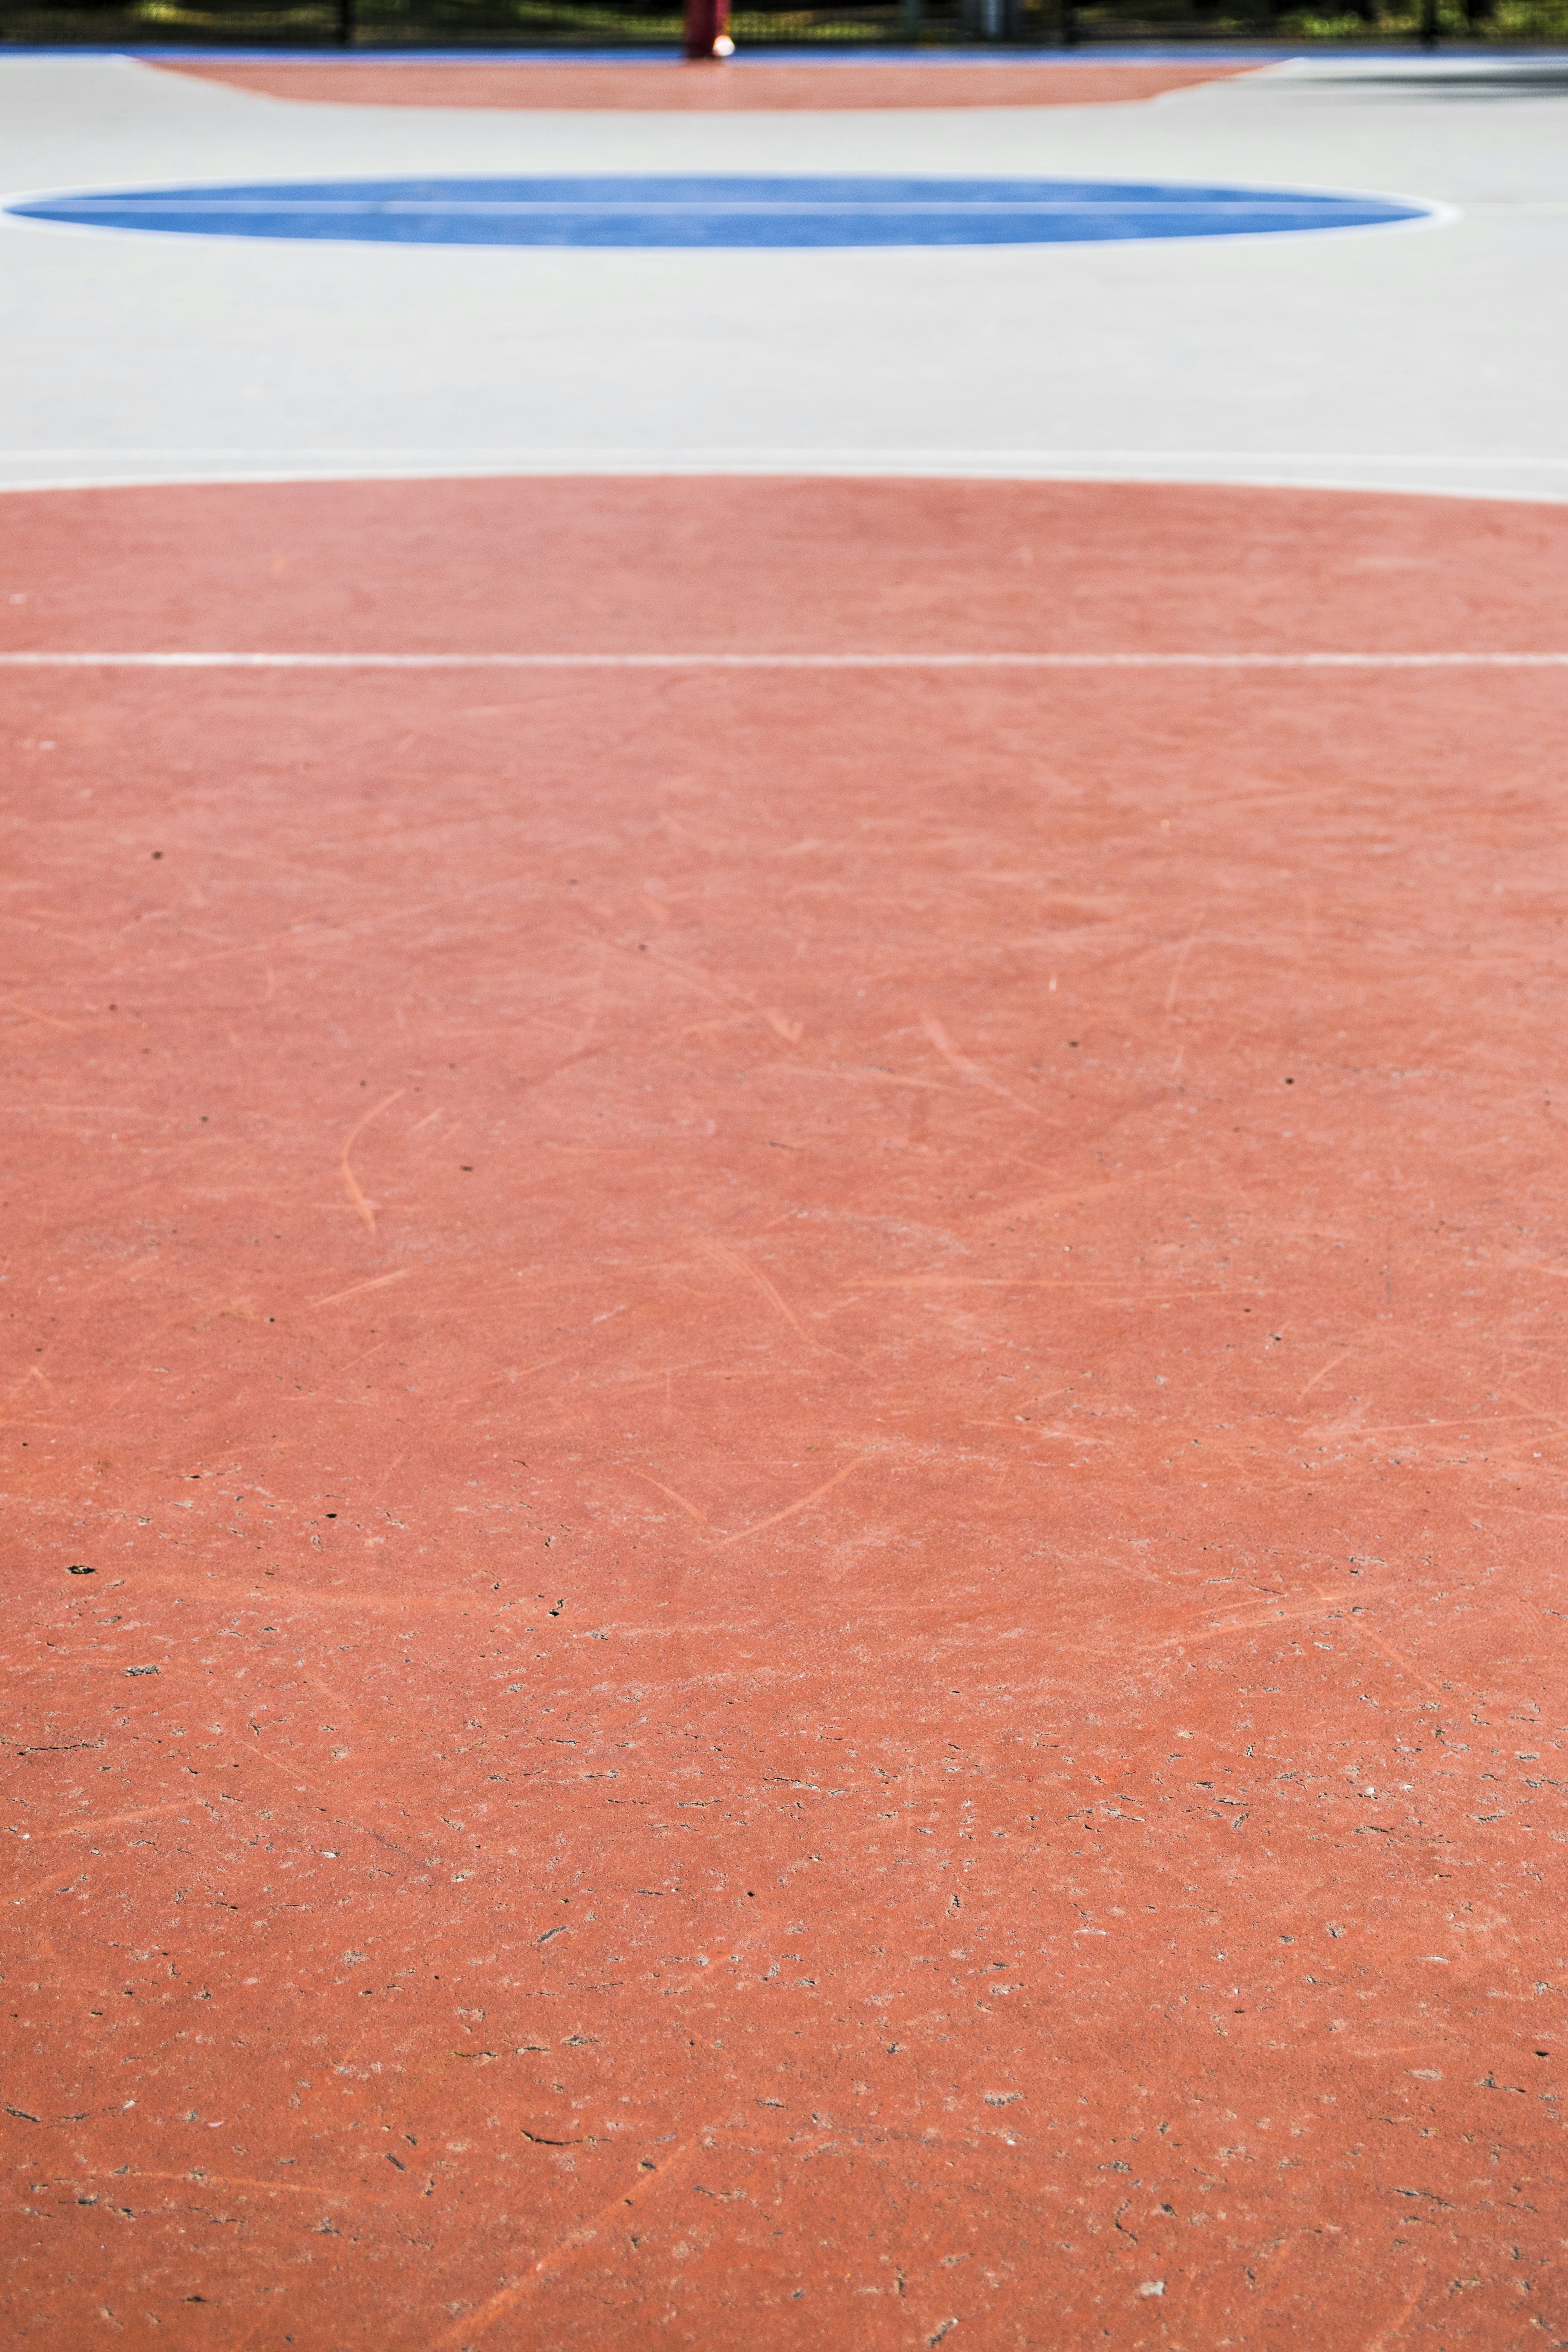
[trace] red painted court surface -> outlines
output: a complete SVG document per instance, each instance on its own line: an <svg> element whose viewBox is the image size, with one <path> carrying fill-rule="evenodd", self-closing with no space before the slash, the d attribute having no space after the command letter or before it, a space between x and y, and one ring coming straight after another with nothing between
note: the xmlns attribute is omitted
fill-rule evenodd
<svg viewBox="0 0 1568 2352"><path fill-rule="evenodd" d="M1036 64L851 64L835 71L819 65L751 63L735 69L710 61L651 68L646 66L418 64L331 59L169 61L150 56L142 62L277 99L362 105L570 110L845 110L1099 104L1143 100L1201 83L1232 78L1246 68L1215 65Z"/></svg>
<svg viewBox="0 0 1568 2352"><path fill-rule="evenodd" d="M826 669L773 667L8 670L14 794L7 905L11 2050L5 2079L12 2341L335 2352L926 2346L1496 2351L1564 2343L1565 1716L1562 667ZM4 610L19 649L549 653L1522 653L1568 648L1563 508L1224 489L921 482L549 480L89 491L8 500Z"/></svg>

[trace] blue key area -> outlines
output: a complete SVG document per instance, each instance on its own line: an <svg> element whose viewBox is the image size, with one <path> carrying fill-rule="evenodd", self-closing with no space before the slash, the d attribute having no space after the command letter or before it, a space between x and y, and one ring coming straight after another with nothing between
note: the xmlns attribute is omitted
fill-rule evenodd
<svg viewBox="0 0 1568 2352"><path fill-rule="evenodd" d="M1047 244L1287 233L1388 226L1430 217L1423 206L1373 196L1280 189L1100 181L934 178L620 175L537 178L409 179L180 187L55 195L11 205L13 216L81 226L170 234L429 245L699 248L902 247Z"/></svg>

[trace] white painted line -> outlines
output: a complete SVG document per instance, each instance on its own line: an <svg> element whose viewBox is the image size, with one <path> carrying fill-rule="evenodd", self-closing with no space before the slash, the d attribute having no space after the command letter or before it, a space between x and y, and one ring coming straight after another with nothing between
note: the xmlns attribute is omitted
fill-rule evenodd
<svg viewBox="0 0 1568 2352"><path fill-rule="evenodd" d="M664 478L911 479L1106 482L1473 499L1544 504L1568 502L1568 457L1247 452L816 448L339 449L289 450L0 450L0 499L107 490L335 482Z"/></svg>
<svg viewBox="0 0 1568 2352"><path fill-rule="evenodd" d="M1568 667L1568 652L1067 653L997 652L830 653L616 652L486 654L437 653L125 652L26 651L0 653L0 668L52 668L386 670L553 670L595 669L839 670L968 669L1097 670L1149 669L1281 670Z"/></svg>

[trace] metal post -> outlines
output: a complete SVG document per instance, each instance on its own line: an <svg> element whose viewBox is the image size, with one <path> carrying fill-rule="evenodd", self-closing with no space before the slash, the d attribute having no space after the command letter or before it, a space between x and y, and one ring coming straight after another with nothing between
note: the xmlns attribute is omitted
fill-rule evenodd
<svg viewBox="0 0 1568 2352"><path fill-rule="evenodd" d="M1076 0L1059 0L1059 35L1061 47L1065 48L1075 47L1079 40Z"/></svg>
<svg viewBox="0 0 1568 2352"><path fill-rule="evenodd" d="M354 46L356 29L355 12L355 0L338 0L337 26L337 45L343 47Z"/></svg>
<svg viewBox="0 0 1568 2352"><path fill-rule="evenodd" d="M923 10L923 0L901 0L900 21L901 41L907 45L913 46L918 44L921 36Z"/></svg>
<svg viewBox="0 0 1568 2352"><path fill-rule="evenodd" d="M1435 49L1438 43L1438 0L1422 0L1419 27L1419 40L1423 49Z"/></svg>

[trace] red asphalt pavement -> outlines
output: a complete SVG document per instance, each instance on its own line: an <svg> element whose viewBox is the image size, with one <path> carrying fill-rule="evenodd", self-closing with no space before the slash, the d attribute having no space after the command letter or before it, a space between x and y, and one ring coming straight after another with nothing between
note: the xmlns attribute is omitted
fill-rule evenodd
<svg viewBox="0 0 1568 2352"><path fill-rule="evenodd" d="M174 61L148 54L142 63L282 100L361 105L563 110L846 110L1068 105L1139 101L1247 70L1220 65L1065 65L1058 63L787 64L749 63L736 69L708 59L661 66L558 64L384 63L361 60Z"/></svg>
<svg viewBox="0 0 1568 2352"><path fill-rule="evenodd" d="M9 671L7 1610L12 2341L321 2352L1221 2347L1494 2352L1563 2343L1564 1521L1562 751L1568 671ZM711 479L357 483L49 492L6 500L0 612L20 650L1515 651L1568 649L1565 509L1229 488Z"/></svg>

